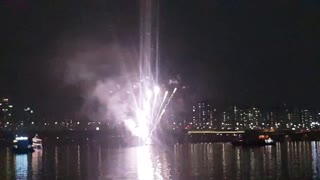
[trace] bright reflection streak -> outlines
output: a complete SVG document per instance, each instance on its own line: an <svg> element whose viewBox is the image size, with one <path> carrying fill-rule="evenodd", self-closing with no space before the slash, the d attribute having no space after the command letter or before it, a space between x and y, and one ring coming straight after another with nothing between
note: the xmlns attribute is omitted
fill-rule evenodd
<svg viewBox="0 0 320 180"><path fill-rule="evenodd" d="M151 157L152 157L151 148L149 145L144 145L146 146L141 146L136 149L137 157L137 167L138 179L141 180L152 180L154 179L154 175L153 171L154 171L153 165Z"/></svg>
<svg viewBox="0 0 320 180"><path fill-rule="evenodd" d="M42 167L42 150L40 150L36 149L34 153L32 153L32 162L31 160L32 167L32 171L35 172L40 172ZM35 174L33 175L39 176L39 174ZM32 177L36 179L39 177Z"/></svg>
<svg viewBox="0 0 320 180"><path fill-rule="evenodd" d="M16 175L16 179L27 179L28 171L28 155L26 154L19 154L21 155L16 155L15 158L15 167Z"/></svg>

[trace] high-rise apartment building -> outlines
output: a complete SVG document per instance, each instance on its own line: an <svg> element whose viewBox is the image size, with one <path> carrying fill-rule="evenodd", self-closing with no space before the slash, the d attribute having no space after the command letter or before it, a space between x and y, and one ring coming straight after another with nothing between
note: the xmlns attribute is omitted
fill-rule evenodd
<svg viewBox="0 0 320 180"><path fill-rule="evenodd" d="M212 129L213 127L213 113L211 105L207 102L198 102L197 104L193 105L192 110L192 127L195 129Z"/></svg>
<svg viewBox="0 0 320 180"><path fill-rule="evenodd" d="M0 127L4 128L8 128L12 126L13 122L13 105L9 103L9 99L8 98L4 98L0 103Z"/></svg>

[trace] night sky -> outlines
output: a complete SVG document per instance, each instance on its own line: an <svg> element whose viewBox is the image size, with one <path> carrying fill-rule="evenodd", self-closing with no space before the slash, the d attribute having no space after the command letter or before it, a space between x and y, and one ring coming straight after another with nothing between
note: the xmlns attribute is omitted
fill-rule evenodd
<svg viewBox="0 0 320 180"><path fill-rule="evenodd" d="M293 105L304 106L320 106L320 59L318 50L320 46L320 1L316 0L295 1L287 0L253 1L227 0L161 0L160 31L161 72L164 79L180 76L182 83L189 87L190 96L196 100L209 99L218 106L231 104L272 106L285 102ZM82 92L85 87L80 81L74 82L69 67L79 56L79 52L87 52L87 58L78 62L103 72L101 76L111 76L116 73L117 68L111 68L118 59L119 54L125 57L134 57L139 51L139 2L132 0L68 0L63 1L45 0L0 0L0 97L8 97L19 106L31 106L46 115L64 116L79 111L84 98Z"/></svg>

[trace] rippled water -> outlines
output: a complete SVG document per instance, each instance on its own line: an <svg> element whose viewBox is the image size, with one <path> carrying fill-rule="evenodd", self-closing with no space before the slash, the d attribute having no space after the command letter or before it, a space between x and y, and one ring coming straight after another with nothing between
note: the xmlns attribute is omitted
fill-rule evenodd
<svg viewBox="0 0 320 180"><path fill-rule="evenodd" d="M9 148L0 148L0 179L109 179L119 179L123 180L128 179L132 180L137 179L151 180L156 179L190 180L197 179L286 179L320 179L319 167L320 157L319 152L320 142L291 142L289 143L279 143L275 146L270 146L251 148L234 147L228 143L202 144L192 144L168 146L145 146L125 148L104 148L98 145L92 146L47 146L41 151L37 151L31 154L17 155L12 154Z"/></svg>

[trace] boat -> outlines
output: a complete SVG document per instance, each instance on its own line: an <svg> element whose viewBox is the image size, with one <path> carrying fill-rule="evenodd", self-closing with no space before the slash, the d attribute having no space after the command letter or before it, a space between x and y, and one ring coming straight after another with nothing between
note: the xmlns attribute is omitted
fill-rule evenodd
<svg viewBox="0 0 320 180"><path fill-rule="evenodd" d="M32 147L38 149L42 149L42 139L40 139L37 133L34 137L33 139L32 137Z"/></svg>
<svg viewBox="0 0 320 180"><path fill-rule="evenodd" d="M28 137L22 136L17 136L13 141L13 149L12 149L14 153L29 153L34 152L34 150L32 146L32 143Z"/></svg>
<svg viewBox="0 0 320 180"><path fill-rule="evenodd" d="M255 136L247 137L249 136L242 137L237 140L232 142L233 145L236 146L260 146L271 145L275 145L275 141L270 137L267 135L257 135L259 136Z"/></svg>

